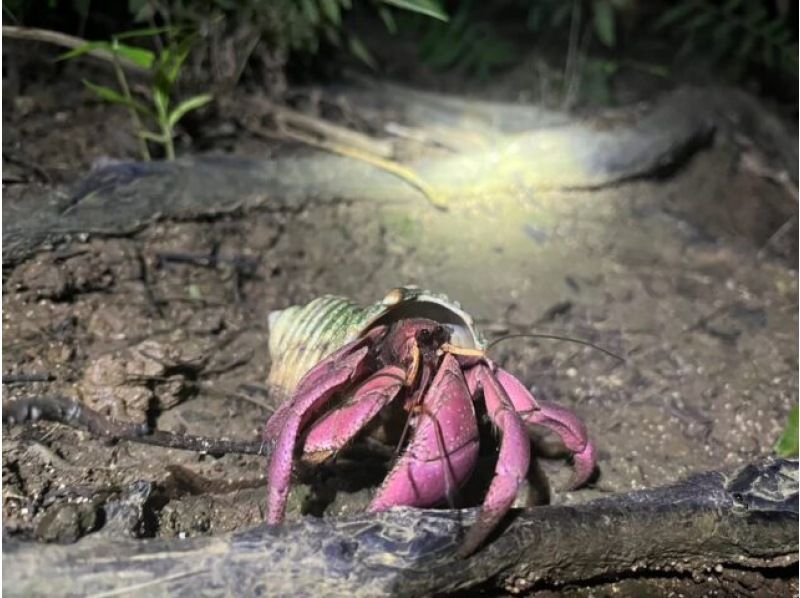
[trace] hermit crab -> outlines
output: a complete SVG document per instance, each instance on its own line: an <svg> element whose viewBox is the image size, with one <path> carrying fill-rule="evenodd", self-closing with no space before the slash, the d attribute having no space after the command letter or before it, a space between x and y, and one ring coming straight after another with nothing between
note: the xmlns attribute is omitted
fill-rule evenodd
<svg viewBox="0 0 800 598"><path fill-rule="evenodd" d="M573 488L587 482L595 467L595 450L579 417L563 407L536 400L521 382L486 356L486 341L462 307L445 296L413 287L393 288L382 300L364 308L342 297L328 296L269 314L271 362L269 385L286 396L265 426L264 439L268 454L268 523L277 524L283 520L295 456L312 465L333 457L374 421L391 403L405 408L409 434L394 465L368 508L375 513L397 506L428 507L443 502L468 480L478 459L479 435L474 401L483 399L489 419L500 433L499 452L495 472L476 523L467 532L460 552L465 556L475 551L508 511L527 475L531 456L527 425L539 425L555 432L574 457Z"/></svg>

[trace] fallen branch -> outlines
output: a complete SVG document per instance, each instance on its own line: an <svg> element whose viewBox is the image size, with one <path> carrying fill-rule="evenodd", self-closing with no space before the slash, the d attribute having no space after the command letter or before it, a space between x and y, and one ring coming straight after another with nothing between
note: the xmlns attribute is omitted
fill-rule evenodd
<svg viewBox="0 0 800 598"><path fill-rule="evenodd" d="M148 595L296 595L419 596L461 591L478 586L516 593L568 583L588 583L627 576L683 579L690 585L717 579L716 589L750 569L776 568L778 575L795 576L798 557L797 461L769 460L731 472L711 472L693 476L673 486L610 496L577 506L542 507L523 510L491 545L465 561L454 557L464 528L474 521L475 511L399 509L378 515L361 514L341 519L311 519L276 527L262 526L243 532L191 539L117 540L91 535L72 545L44 545L5 539L3 552L4 590L15 595L107 595L143 591Z"/></svg>

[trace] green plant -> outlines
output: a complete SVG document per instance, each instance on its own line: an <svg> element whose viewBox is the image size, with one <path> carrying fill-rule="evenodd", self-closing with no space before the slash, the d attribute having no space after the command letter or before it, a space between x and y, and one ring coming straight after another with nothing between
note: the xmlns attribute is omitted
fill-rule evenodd
<svg viewBox="0 0 800 598"><path fill-rule="evenodd" d="M612 56L599 57L590 55L589 50L593 40L597 39L606 48L615 49L618 43L617 28L618 12L629 8L630 0L574 0L567 2L560 0L525 0L522 5L527 8L526 28L541 37L549 31L568 29L563 74L558 82L559 94L563 106L571 107L581 95L591 98L595 102L607 104L612 102L612 80L624 64Z"/></svg>
<svg viewBox="0 0 800 598"><path fill-rule="evenodd" d="M715 62L724 64L736 75L740 75L750 60L761 66L774 69L797 76L798 62L798 51L797 36L792 30L787 14L782 14L779 3L775 3L775 11L770 12L770 2L747 0L729 0L719 3L708 0L682 0L661 15L654 25L656 29L669 29L685 37L683 52L701 49Z"/></svg>
<svg viewBox="0 0 800 598"><path fill-rule="evenodd" d="M170 28L164 27L132 31L112 36L110 41L91 41L62 55L61 59L75 58L96 49L104 49L111 54L119 90L84 80L84 85L103 100L126 107L129 111L135 131L139 139L143 159L150 160L150 154L147 142L151 141L163 145L167 159L171 160L175 158L174 141L174 128L186 114L203 106L213 99L212 94L204 93L187 98L174 105L176 87L181 71L193 44L194 36L181 34ZM119 61L123 58L151 74L151 83L147 93L147 103L133 96L125 73ZM133 38L154 38L166 33L168 42L156 51L125 44L121 41ZM153 124L158 130L152 130Z"/></svg>
<svg viewBox="0 0 800 598"><path fill-rule="evenodd" d="M217 83L234 86L248 64L260 61L269 70L282 69L289 55L316 54L323 46L343 49L371 68L377 68L377 63L369 50L345 22L346 17L355 7L353 0L129 0L129 12L134 15L137 22L152 22L156 16L163 22L184 24L203 33L205 64L210 66ZM440 0L370 0L359 5L376 10L390 32L394 31L394 15L396 11L416 13L425 17L447 21L447 17ZM227 70L218 67L227 64Z"/></svg>
<svg viewBox="0 0 800 598"><path fill-rule="evenodd" d="M483 79L496 70L511 63L516 56L516 48L511 42L497 35L488 24L476 21L474 14L474 1L466 0L460 3L454 17L448 21L436 20L423 20L415 15L408 15L399 21L398 28L402 31L421 32L418 44L418 53L421 60L430 67L437 70L459 69L465 73Z"/></svg>
<svg viewBox="0 0 800 598"><path fill-rule="evenodd" d="M617 12L628 7L630 0L576 0L572 2L561 0L525 0L524 3L527 7L526 23L529 30L536 33L540 33L547 29L556 29L574 21L576 12L591 14L591 25L589 32L593 31L602 44L610 48L616 47L617 41Z"/></svg>
<svg viewBox="0 0 800 598"><path fill-rule="evenodd" d="M792 457L797 458L799 450L798 443L798 407L796 404L791 411L788 418L787 423L781 436L775 446L774 450L779 456L786 457Z"/></svg>

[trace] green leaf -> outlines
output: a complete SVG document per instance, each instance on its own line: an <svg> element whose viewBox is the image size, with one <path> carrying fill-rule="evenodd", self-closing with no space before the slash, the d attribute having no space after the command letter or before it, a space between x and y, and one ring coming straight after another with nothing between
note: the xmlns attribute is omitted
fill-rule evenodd
<svg viewBox="0 0 800 598"><path fill-rule="evenodd" d="M341 24L341 14L338 0L319 0L321 8L327 19L337 26Z"/></svg>
<svg viewBox="0 0 800 598"><path fill-rule="evenodd" d="M92 83L87 80L83 80L83 84L89 89L101 98L109 102L123 105L130 106L131 102L125 97L114 90L108 87Z"/></svg>
<svg viewBox="0 0 800 598"><path fill-rule="evenodd" d="M164 79L157 84L165 89L171 89L174 84L180 75L181 69L185 61L188 57L195 39L193 36L188 36L177 43L173 43L161 53L155 67L157 81L158 80Z"/></svg>
<svg viewBox="0 0 800 598"><path fill-rule="evenodd" d="M116 91L108 87L95 84L87 80L83 80L83 84L91 91L103 100L111 103L125 106L129 108L133 108L139 112L145 114L147 113L147 109L141 104L135 100L127 98Z"/></svg>
<svg viewBox="0 0 800 598"><path fill-rule="evenodd" d="M91 41L93 42L88 42L58 56L56 60L68 60L88 53L96 49L104 49L110 52L112 51L111 44L107 42L97 41Z"/></svg>
<svg viewBox="0 0 800 598"><path fill-rule="evenodd" d="M459 39L463 40L464 34L468 28L468 10L464 6L457 13L453 19L446 25L436 22L430 23L427 33L418 44L418 52L421 58L426 62L434 61L442 62L435 57L447 52L453 46L459 44Z"/></svg>
<svg viewBox="0 0 800 598"><path fill-rule="evenodd" d="M715 15L710 12L701 12L695 16L690 20L685 25L688 30L696 30L702 28L714 19Z"/></svg>
<svg viewBox="0 0 800 598"><path fill-rule="evenodd" d="M149 69L155 58L155 54L152 52L143 48L121 44L115 40L111 42L103 41L90 41L67 52L59 56L56 60L65 60L77 57L98 49L114 53L127 59L137 65L145 69Z"/></svg>
<svg viewBox="0 0 800 598"><path fill-rule="evenodd" d="M305 17L309 23L313 26L318 25L320 20L320 12L316 4L315 0L302 0L302 11Z"/></svg>
<svg viewBox="0 0 800 598"><path fill-rule="evenodd" d="M440 1L436 0L380 0L384 3L398 8L404 10L424 15L446 22L448 21L448 16Z"/></svg>
<svg viewBox="0 0 800 598"><path fill-rule="evenodd" d="M2 13L12 24L17 25L19 21L18 17L14 13L11 8L8 7L4 1L2 7ZM14 10L22 11L22 5L14 6Z"/></svg>
<svg viewBox="0 0 800 598"><path fill-rule="evenodd" d="M391 11L385 7L378 8L378 13L380 17L390 34L395 35L398 29L397 24Z"/></svg>
<svg viewBox="0 0 800 598"><path fill-rule="evenodd" d="M111 47L111 51L124 58L143 68L148 69L152 66L156 55L153 52L143 48L116 43L112 42Z"/></svg>
<svg viewBox="0 0 800 598"><path fill-rule="evenodd" d="M174 27L163 26L161 27L155 27L132 30L114 35L115 38L119 40L141 37L152 37L175 30Z"/></svg>
<svg viewBox="0 0 800 598"><path fill-rule="evenodd" d="M378 67L377 62L361 41L356 36L351 36L348 41L348 46L351 53L354 56L375 71Z"/></svg>
<svg viewBox="0 0 800 598"><path fill-rule="evenodd" d="M471 48L477 52L481 52L482 46L483 38L479 38L477 32L471 30L470 35L462 34L457 30L448 27L444 35L438 38L438 42L431 49L430 53L425 57L425 61L432 67L438 69L445 69L452 66L461 59L465 57L465 53Z"/></svg>
<svg viewBox="0 0 800 598"><path fill-rule="evenodd" d="M128 0L128 13L133 15L133 22L138 23L147 22L150 18L154 16L154 8L149 0Z"/></svg>
<svg viewBox="0 0 800 598"><path fill-rule="evenodd" d="M723 13L732 13L736 11L739 7L742 4L743 0L729 0L722 8Z"/></svg>
<svg viewBox="0 0 800 598"><path fill-rule="evenodd" d="M341 36L339 30L330 25L323 26L323 33L329 42L336 47L341 47Z"/></svg>
<svg viewBox="0 0 800 598"><path fill-rule="evenodd" d="M777 454L782 457L798 457L798 406L795 404L789 415L787 423L781 436L776 444L774 449Z"/></svg>
<svg viewBox="0 0 800 598"><path fill-rule="evenodd" d="M190 98L182 102L169 114L168 121L169 128L172 128L190 111L197 109L210 102L214 97L210 94L202 94Z"/></svg>
<svg viewBox="0 0 800 598"><path fill-rule="evenodd" d="M614 10L610 3L606 0L595 0L594 5L594 27L600 41L606 46L610 48L615 46L616 41L615 20L615 15Z"/></svg>
<svg viewBox="0 0 800 598"><path fill-rule="evenodd" d="M697 10L698 10L698 6L694 2L685 1L679 3L672 8L664 12L654 24L654 29L659 30L674 24L684 19Z"/></svg>

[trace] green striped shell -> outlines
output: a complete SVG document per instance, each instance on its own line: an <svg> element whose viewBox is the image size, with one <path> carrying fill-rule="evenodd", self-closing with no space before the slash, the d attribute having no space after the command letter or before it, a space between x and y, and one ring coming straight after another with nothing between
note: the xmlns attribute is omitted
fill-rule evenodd
<svg viewBox="0 0 800 598"><path fill-rule="evenodd" d="M279 393L290 394L307 371L328 355L359 336L375 325L394 322L406 318L428 318L449 326L451 330L451 342L459 346L483 349L487 344L475 327L472 317L464 311L459 304L443 295L408 286L393 289L381 300L364 308L343 297L328 295L315 299L306 305L289 307L269 314L269 349L272 361L268 382L271 388Z"/></svg>

